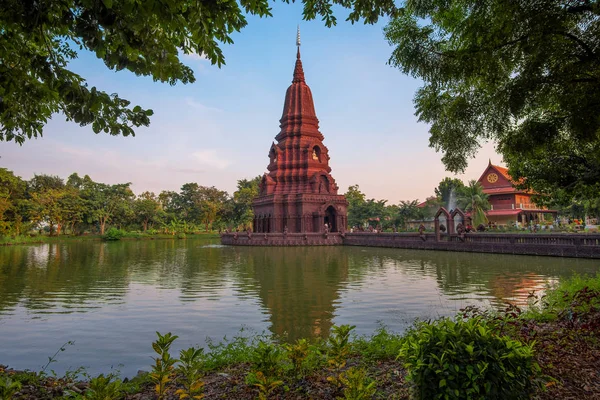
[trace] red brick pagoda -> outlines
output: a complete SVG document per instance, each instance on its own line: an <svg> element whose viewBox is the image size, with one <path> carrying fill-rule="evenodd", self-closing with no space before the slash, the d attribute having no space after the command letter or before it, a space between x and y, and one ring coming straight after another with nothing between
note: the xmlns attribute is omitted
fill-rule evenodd
<svg viewBox="0 0 600 400"><path fill-rule="evenodd" d="M311 90L306 84L300 56L300 39L298 31L297 47L297 57L291 86L287 89L280 126L280 132L275 138L278 142L272 144L268 154L269 158L268 171L261 179L259 196L253 201L254 218L253 227L254 232L274 233L344 232L347 224L347 211L348 203L343 195L338 195L338 187L330 173L328 149L323 143L324 138L319 129L319 122L316 116Z"/></svg>

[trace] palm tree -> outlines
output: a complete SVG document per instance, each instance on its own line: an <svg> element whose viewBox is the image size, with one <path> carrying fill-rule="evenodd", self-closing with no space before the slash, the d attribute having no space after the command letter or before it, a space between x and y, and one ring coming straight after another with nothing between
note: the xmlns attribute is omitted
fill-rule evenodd
<svg viewBox="0 0 600 400"><path fill-rule="evenodd" d="M411 201L400 201L398 208L399 219L402 225L402 229L406 229L407 221L417 219L422 219L421 210L417 207L420 201L416 200Z"/></svg>
<svg viewBox="0 0 600 400"><path fill-rule="evenodd" d="M488 200L488 195L483 192L483 188L481 184L474 180L470 180L468 185L461 189L458 199L458 203L462 209L471 213L471 218L474 226L476 227L481 224L484 224L488 221L485 212L490 209L490 204Z"/></svg>

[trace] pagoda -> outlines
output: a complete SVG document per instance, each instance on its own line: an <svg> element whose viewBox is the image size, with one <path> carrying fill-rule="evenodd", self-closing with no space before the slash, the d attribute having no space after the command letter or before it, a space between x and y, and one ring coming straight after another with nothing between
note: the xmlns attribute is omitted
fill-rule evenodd
<svg viewBox="0 0 600 400"><path fill-rule="evenodd" d="M259 195L253 202L254 217L253 232L273 233L344 232L347 224L347 211L348 203L343 195L338 195L338 187L330 172L328 148L323 144L324 137L319 130L319 121L316 116L311 90L306 83L300 55L300 34L298 29L297 42L297 54L292 83L287 90L280 125L280 131L268 151L269 163L260 183Z"/></svg>

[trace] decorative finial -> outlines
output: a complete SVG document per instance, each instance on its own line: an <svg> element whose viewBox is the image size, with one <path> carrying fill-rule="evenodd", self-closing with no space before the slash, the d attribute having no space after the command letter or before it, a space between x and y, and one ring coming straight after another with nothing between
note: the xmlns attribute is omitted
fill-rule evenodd
<svg viewBox="0 0 600 400"><path fill-rule="evenodd" d="M297 37L296 41L297 49L297 58L295 67L294 72L294 77L292 82L304 82L304 73L302 67L301 59L300 54L300 47L301 43L300 36L300 29L298 24L297 33Z"/></svg>

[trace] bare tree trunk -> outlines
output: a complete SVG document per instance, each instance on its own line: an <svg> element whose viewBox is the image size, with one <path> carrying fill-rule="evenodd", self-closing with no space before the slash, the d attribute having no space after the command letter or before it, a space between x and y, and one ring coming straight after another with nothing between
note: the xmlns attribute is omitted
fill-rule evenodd
<svg viewBox="0 0 600 400"><path fill-rule="evenodd" d="M101 218L100 221L100 234L103 235L104 235L105 229L106 220L105 218Z"/></svg>
<svg viewBox="0 0 600 400"><path fill-rule="evenodd" d="M143 231L146 232L148 227L148 221L146 218L143 222Z"/></svg>

